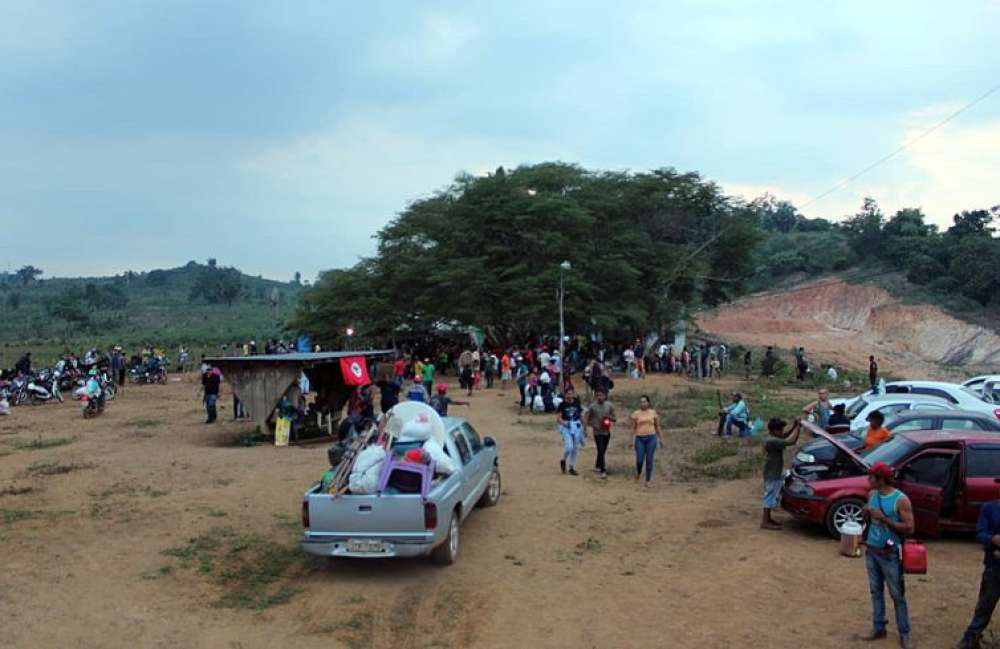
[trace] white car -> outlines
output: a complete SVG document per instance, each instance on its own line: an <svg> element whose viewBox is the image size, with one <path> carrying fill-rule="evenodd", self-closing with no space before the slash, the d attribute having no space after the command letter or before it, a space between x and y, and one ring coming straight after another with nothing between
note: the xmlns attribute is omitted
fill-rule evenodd
<svg viewBox="0 0 1000 649"><path fill-rule="evenodd" d="M880 412L887 421L897 413L908 410L954 410L958 407L947 400L939 397L903 393L905 394L873 395L862 395L854 405L856 409L854 413L847 412L847 417L852 417L850 426L852 431L864 430L868 425L867 418L872 412Z"/></svg>
<svg viewBox="0 0 1000 649"><path fill-rule="evenodd" d="M993 389L989 391L993 396L994 403L998 401L997 396L997 392L1000 387L1000 375L979 375L971 378L961 384L965 388L969 389L982 396L987 389L988 383Z"/></svg>
<svg viewBox="0 0 1000 649"><path fill-rule="evenodd" d="M990 414L1000 419L1000 409L991 401L971 389L958 384L936 381L917 381L905 380L892 382L879 386L879 392L868 391L857 397L846 401L846 414L849 418L857 415L864 406L864 400L877 396L908 394L926 396L937 397L946 401L953 405L955 409L959 409Z"/></svg>

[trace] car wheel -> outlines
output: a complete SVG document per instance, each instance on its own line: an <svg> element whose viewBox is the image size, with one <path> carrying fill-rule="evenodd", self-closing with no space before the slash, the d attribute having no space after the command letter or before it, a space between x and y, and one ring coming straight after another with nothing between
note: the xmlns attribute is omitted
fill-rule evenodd
<svg viewBox="0 0 1000 649"><path fill-rule="evenodd" d="M432 551L431 558L433 562L439 565L452 565L457 559L460 539L459 526L460 525L458 513L456 510L452 514L445 540Z"/></svg>
<svg viewBox="0 0 1000 649"><path fill-rule="evenodd" d="M858 498L847 498L836 501L829 509L826 518L826 529L833 538L840 538L840 529L845 523L854 522L864 526L865 524L863 513L865 502Z"/></svg>
<svg viewBox="0 0 1000 649"><path fill-rule="evenodd" d="M497 505L501 499L502 491L502 482L500 473L498 467L494 467L491 473L487 487L477 504L481 507L491 507Z"/></svg>

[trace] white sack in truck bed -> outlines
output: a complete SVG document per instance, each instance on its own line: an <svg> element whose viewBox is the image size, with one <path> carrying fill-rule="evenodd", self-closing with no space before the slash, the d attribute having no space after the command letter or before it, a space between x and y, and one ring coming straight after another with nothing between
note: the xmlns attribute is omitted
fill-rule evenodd
<svg viewBox="0 0 1000 649"><path fill-rule="evenodd" d="M381 470L386 457L386 451L382 446L372 445L363 450L358 456L351 472L348 485L351 493L356 494L372 494L377 491Z"/></svg>

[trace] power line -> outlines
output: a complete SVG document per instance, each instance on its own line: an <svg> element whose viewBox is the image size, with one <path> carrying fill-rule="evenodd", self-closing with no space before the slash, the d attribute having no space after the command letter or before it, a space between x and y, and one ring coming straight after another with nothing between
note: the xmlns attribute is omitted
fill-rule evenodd
<svg viewBox="0 0 1000 649"><path fill-rule="evenodd" d="M820 200L844 187L859 177L894 157L909 147L946 124L962 113L979 103L1000 89L999 84L963 106L912 139L905 142L893 151L872 163L853 175L838 183L828 190L811 199L799 207L800 210Z"/></svg>

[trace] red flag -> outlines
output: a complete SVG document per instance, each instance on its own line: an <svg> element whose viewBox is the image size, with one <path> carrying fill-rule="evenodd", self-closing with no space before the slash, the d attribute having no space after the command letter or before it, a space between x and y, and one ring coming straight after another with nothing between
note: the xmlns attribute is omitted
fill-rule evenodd
<svg viewBox="0 0 1000 649"><path fill-rule="evenodd" d="M351 357L345 357L340 359L342 373L345 384L351 386L367 385L371 382L369 376L364 356L353 356Z"/></svg>

